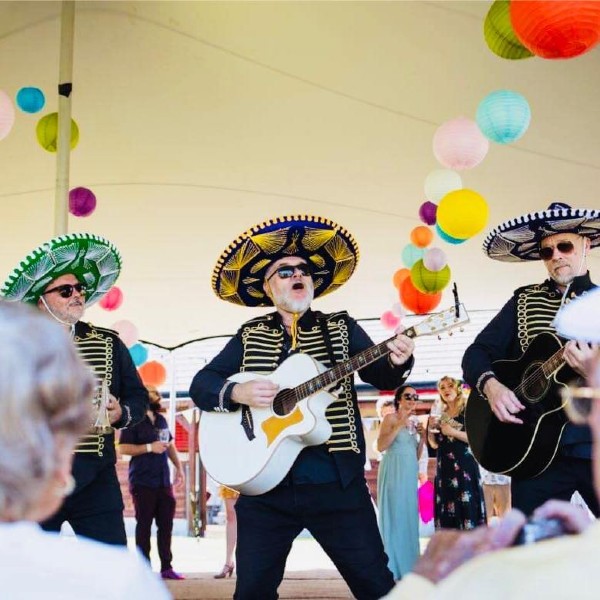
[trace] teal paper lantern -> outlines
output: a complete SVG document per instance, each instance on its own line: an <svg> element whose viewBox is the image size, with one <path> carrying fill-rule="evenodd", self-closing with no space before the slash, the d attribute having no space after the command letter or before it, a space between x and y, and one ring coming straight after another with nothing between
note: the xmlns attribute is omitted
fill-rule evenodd
<svg viewBox="0 0 600 600"><path fill-rule="evenodd" d="M18 92L16 96L16 104L23 112L32 113L37 113L45 106L45 97L43 93L39 88L31 87L23 87Z"/></svg>
<svg viewBox="0 0 600 600"><path fill-rule="evenodd" d="M148 357L148 351L146 347L139 343L137 343L129 348L129 352L136 367L143 365L147 361Z"/></svg>
<svg viewBox="0 0 600 600"><path fill-rule="evenodd" d="M411 268L417 261L422 259L424 254L425 250L424 248L419 248L413 244L407 244L402 251L402 259L403 263L406 267Z"/></svg>
<svg viewBox="0 0 600 600"><path fill-rule="evenodd" d="M444 241L451 244L456 245L460 244L466 241L466 239L461 239L452 237L443 231L437 223L436 226L436 231L439 237Z"/></svg>
<svg viewBox="0 0 600 600"><path fill-rule="evenodd" d="M491 93L482 100L477 109L476 116L476 121L482 133L493 142L500 144L508 144L520 139L528 129L531 118L530 106L524 96L519 93L509 90L499 90Z"/></svg>

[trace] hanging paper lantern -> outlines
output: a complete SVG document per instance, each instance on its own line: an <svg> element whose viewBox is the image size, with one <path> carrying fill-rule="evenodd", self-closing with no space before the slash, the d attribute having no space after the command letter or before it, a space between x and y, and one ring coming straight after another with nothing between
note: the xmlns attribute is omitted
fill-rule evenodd
<svg viewBox="0 0 600 600"><path fill-rule="evenodd" d="M127 320L121 320L114 323L112 327L119 335L124 344L129 348L130 347L137 343L139 336L138 330L136 326L131 322Z"/></svg>
<svg viewBox="0 0 600 600"><path fill-rule="evenodd" d="M440 228L439 224L436 224L436 231L439 237L444 241L451 244L456 245L463 243L467 240L464 239L455 238L449 235Z"/></svg>
<svg viewBox="0 0 600 600"><path fill-rule="evenodd" d="M481 231L487 224L489 213L489 208L484 198L476 192L468 189L463 189L448 193L439 203L437 214L437 225L447 234L458 239L467 239Z"/></svg>
<svg viewBox="0 0 600 600"><path fill-rule="evenodd" d="M410 235L411 241L416 247L420 248L424 248L430 244L433 239L434 234L428 227L424 226L417 226L412 230Z"/></svg>
<svg viewBox="0 0 600 600"><path fill-rule="evenodd" d="M451 273L450 269L447 265L440 270L436 271L429 271L424 265L422 260L415 263L411 269L411 280L414 286L420 291L426 293L434 293L443 290L448 284L451 277Z"/></svg>
<svg viewBox="0 0 600 600"><path fill-rule="evenodd" d="M54 112L42 117L39 121L36 127L36 133L39 144L49 152L56 152L58 140L58 113ZM71 132L70 145L71 149L75 148L79 140L79 129L75 121L71 118Z"/></svg>
<svg viewBox="0 0 600 600"><path fill-rule="evenodd" d="M86 217L93 213L96 207L96 197L92 191L84 187L77 187L70 190L69 195L69 212L75 216L80 217Z"/></svg>
<svg viewBox="0 0 600 600"><path fill-rule="evenodd" d="M437 307L441 301L442 296L441 292L430 294L423 293L416 289L412 282L410 276L402 282L400 293L400 301L406 308L416 314L425 314L431 311Z"/></svg>
<svg viewBox="0 0 600 600"><path fill-rule="evenodd" d="M123 299L123 294L120 288L114 285L102 298L99 302L99 306L105 310L109 311L113 311L118 309L122 305Z"/></svg>
<svg viewBox="0 0 600 600"><path fill-rule="evenodd" d="M404 248L402 252L402 260L406 267L410 268L416 261L421 259L424 253L423 249L419 248L412 244L407 244Z"/></svg>
<svg viewBox="0 0 600 600"><path fill-rule="evenodd" d="M10 132L13 126L15 119L15 110L10 96L2 90L0 90L0 140L5 138Z"/></svg>
<svg viewBox="0 0 600 600"><path fill-rule="evenodd" d="M399 302L392 304L391 312L395 315L400 318L400 319L404 317L406 313L405 312L402 306Z"/></svg>
<svg viewBox="0 0 600 600"><path fill-rule="evenodd" d="M520 0L510 2L510 14L512 26L521 43L537 56L548 59L572 58L590 50L600 42L600 3L596 0Z"/></svg>
<svg viewBox="0 0 600 600"><path fill-rule="evenodd" d="M464 117L460 117L442 124L436 131L433 140L433 151L436 158L441 164L449 169L463 170L475 167L485 158L489 149L489 142L481 132L474 121Z"/></svg>
<svg viewBox="0 0 600 600"><path fill-rule="evenodd" d="M404 279L410 275L410 270L407 268L401 268L394 273L393 280L393 284L399 291L401 283Z"/></svg>
<svg viewBox="0 0 600 600"><path fill-rule="evenodd" d="M423 263L426 268L431 271L438 271L444 268L447 263L447 259L446 255L442 249L436 247L432 247L425 252L423 259Z"/></svg>
<svg viewBox="0 0 600 600"><path fill-rule="evenodd" d="M17 106L24 112L31 113L39 112L45 106L45 97L43 93L39 88L33 87L23 87L17 92L16 99Z"/></svg>
<svg viewBox="0 0 600 600"><path fill-rule="evenodd" d="M436 221L436 217L437 205L430 201L426 201L420 206L419 211L419 217L425 224L430 225L434 225Z"/></svg>
<svg viewBox="0 0 600 600"><path fill-rule="evenodd" d="M139 343L137 343L129 348L129 352L136 367L140 367L142 365L147 361L148 357L148 351L146 347Z"/></svg>
<svg viewBox="0 0 600 600"><path fill-rule="evenodd" d="M425 197L432 202L437 202L449 192L463 187L461 176L453 170L447 169L436 169L427 175L424 186Z"/></svg>
<svg viewBox="0 0 600 600"><path fill-rule="evenodd" d="M510 17L510 0L495 0L487 14L484 24L484 38L490 50L499 56L506 59L515 60L529 58L535 55L521 44L513 29Z"/></svg>
<svg viewBox="0 0 600 600"><path fill-rule="evenodd" d="M508 90L499 90L491 93L482 100L478 107L476 115L476 121L483 134L492 141L501 144L511 143L522 137L529 127L531 116L531 111L528 103L524 96L516 92Z"/></svg>
<svg viewBox="0 0 600 600"><path fill-rule="evenodd" d="M385 311L381 316L380 321L382 325L385 329L395 330L400 323L400 318L390 311Z"/></svg>
<svg viewBox="0 0 600 600"><path fill-rule="evenodd" d="M166 375L167 375L165 367L157 361L149 361L139 367L138 371L143 383L147 385L158 387L164 384L166 380Z"/></svg>

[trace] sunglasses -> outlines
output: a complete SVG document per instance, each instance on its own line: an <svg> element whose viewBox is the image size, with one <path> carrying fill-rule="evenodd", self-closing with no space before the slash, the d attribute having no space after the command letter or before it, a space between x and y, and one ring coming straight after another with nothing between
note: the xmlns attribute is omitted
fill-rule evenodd
<svg viewBox="0 0 600 600"><path fill-rule="evenodd" d="M410 400L418 400L418 394L403 393L402 396L403 399Z"/></svg>
<svg viewBox="0 0 600 600"><path fill-rule="evenodd" d="M72 295L74 290L80 294L85 295L87 287L86 285L81 283L75 284L64 284L50 289L42 293L44 295L55 292L58 292L62 298L70 298Z"/></svg>
<svg viewBox="0 0 600 600"><path fill-rule="evenodd" d="M281 279L287 279L292 277L296 270L303 276L311 276L311 271L309 265L306 263L302 263L297 265L284 265L275 270L267 279L268 282L276 273Z"/></svg>
<svg viewBox="0 0 600 600"><path fill-rule="evenodd" d="M555 249L561 253L566 255L571 254L574 250L574 244L570 241L562 241L557 243L556 247L546 247L540 248L539 253L541 258L546 261L553 258Z"/></svg>

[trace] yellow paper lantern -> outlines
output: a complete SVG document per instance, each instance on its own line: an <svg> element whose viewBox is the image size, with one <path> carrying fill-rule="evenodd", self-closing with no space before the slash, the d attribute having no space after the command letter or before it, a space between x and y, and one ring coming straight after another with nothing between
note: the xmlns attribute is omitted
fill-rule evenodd
<svg viewBox="0 0 600 600"><path fill-rule="evenodd" d="M56 152L58 140L58 113L54 112L42 117L38 122L36 129L37 140L42 147L49 152ZM70 145L71 149L75 148L79 140L79 129L75 121L71 118L71 130Z"/></svg>
<svg viewBox="0 0 600 600"><path fill-rule="evenodd" d="M443 290L448 284L451 278L451 270L447 265L438 271L432 271L426 268L422 259L415 263L411 269L411 273L410 277L412 282L416 289L424 293L434 293Z"/></svg>
<svg viewBox="0 0 600 600"><path fill-rule="evenodd" d="M471 189L461 189L449 193L440 201L437 211L437 224L449 236L463 240L467 239L480 232L487 224L489 213L489 209L486 201L481 195Z"/></svg>

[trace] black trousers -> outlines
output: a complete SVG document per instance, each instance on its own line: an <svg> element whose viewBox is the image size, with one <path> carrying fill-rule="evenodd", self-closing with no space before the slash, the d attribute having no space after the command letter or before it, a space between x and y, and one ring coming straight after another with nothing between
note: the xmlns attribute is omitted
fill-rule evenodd
<svg viewBox="0 0 600 600"><path fill-rule="evenodd" d="M42 528L47 531L60 531L63 522L67 521L71 526L76 534L112 545L127 545L127 539L124 525L122 496L114 464L108 464L102 469L98 471L90 482L67 498L57 513L49 519L41 524Z"/></svg>
<svg viewBox="0 0 600 600"><path fill-rule="evenodd" d="M281 485L260 496L239 496L236 505L238 532L236 555L237 563L237 580L234 598L238 600L270 600L278 598L277 589L283 577L286 561L294 539L306 527L331 559L358 600L375 600L387 594L394 585L393 577L387 566L388 559L383 547L373 506L364 477L359 476L346 488L342 488L340 483L289 485Z"/></svg>
<svg viewBox="0 0 600 600"><path fill-rule="evenodd" d="M520 480L513 478L511 484L512 505L528 515L549 499L558 499L569 501L575 491L579 492L590 509L596 517L600 516L600 506L594 488L593 481L592 460L558 456L542 474L532 479Z"/></svg>

